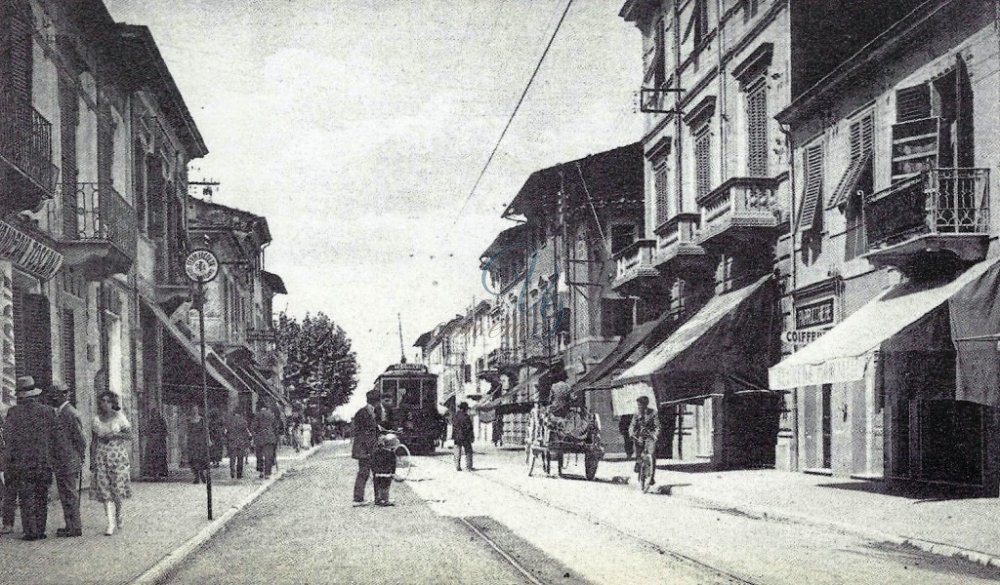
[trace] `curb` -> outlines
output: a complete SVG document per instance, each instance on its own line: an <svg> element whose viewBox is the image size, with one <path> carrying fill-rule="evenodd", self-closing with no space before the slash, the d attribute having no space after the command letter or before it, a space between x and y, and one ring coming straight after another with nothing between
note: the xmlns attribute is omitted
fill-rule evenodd
<svg viewBox="0 0 1000 585"><path fill-rule="evenodd" d="M674 492L674 496L699 504L716 507L722 505L759 519L782 520L824 529L832 529L842 533L858 535L870 540L911 547L935 555L961 559L987 567L1000 567L1000 557L977 550L911 537L891 534L850 524L817 518L810 516L768 508L761 508L720 500L712 500L696 496L686 495Z"/></svg>
<svg viewBox="0 0 1000 585"><path fill-rule="evenodd" d="M166 555L150 568L129 582L130 585L158 585L166 581L190 555L205 544L247 506L256 500L284 475L288 467L279 469L266 481L240 502L233 506L222 515L212 521L177 548ZM323 444L322 443L307 450L304 455L292 462L304 461L313 455Z"/></svg>

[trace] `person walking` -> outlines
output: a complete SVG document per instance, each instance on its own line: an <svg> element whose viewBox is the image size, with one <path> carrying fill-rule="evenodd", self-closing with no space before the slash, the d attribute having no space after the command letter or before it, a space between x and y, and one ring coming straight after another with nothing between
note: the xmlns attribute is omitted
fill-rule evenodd
<svg viewBox="0 0 1000 585"><path fill-rule="evenodd" d="M165 420L159 407L153 406L148 412L146 432L145 462L147 467L145 475L154 480L165 480L168 476L168 452L167 448L168 428Z"/></svg>
<svg viewBox="0 0 1000 585"><path fill-rule="evenodd" d="M132 426L122 412L118 395L110 391L104 391L98 397L98 415L92 420L93 436L91 443L91 468L93 476L90 492L90 498L104 504L107 520L105 535L112 536L116 529L121 530L124 524L123 512L124 500L131 498L129 446L132 440Z"/></svg>
<svg viewBox="0 0 1000 585"><path fill-rule="evenodd" d="M0 535L4 534L8 534L12 532L16 513L17 503L17 493L10 481L4 478L6 472L0 457L0 518L2 518L2 522L0 522ZM2 453L4 446L3 430L4 422L4 417L0 414L0 453Z"/></svg>
<svg viewBox="0 0 1000 585"><path fill-rule="evenodd" d="M501 414L496 413L492 428L492 441L495 447L503 447L503 419Z"/></svg>
<svg viewBox="0 0 1000 585"><path fill-rule="evenodd" d="M352 421L353 436L352 443L352 457L358 461L358 470L354 485L353 500L356 504L364 502L367 480L372 473L371 458L375 453L378 436L379 423L380 415L378 411L380 407L378 391L372 390L366 394L367 404L356 412Z"/></svg>
<svg viewBox="0 0 1000 585"><path fill-rule="evenodd" d="M222 415L218 409L210 407L206 422L209 426L210 439L208 452L210 462L212 467L219 467L223 458L224 446L224 437L225 427Z"/></svg>
<svg viewBox="0 0 1000 585"><path fill-rule="evenodd" d="M239 406L236 405L226 419L225 433L231 478L242 479L247 456L251 443L251 436L246 420L239 412Z"/></svg>
<svg viewBox="0 0 1000 585"><path fill-rule="evenodd" d="M251 429L260 478L270 478L275 457L278 437L276 418L265 403L260 403L258 411L251 424Z"/></svg>
<svg viewBox="0 0 1000 585"><path fill-rule="evenodd" d="M57 530L57 537L78 537L82 535L82 526L80 514L80 498L79 493L80 477L87 450L87 444L80 415L70 402L68 386L61 383L54 383L48 390L49 403L56 408L57 422L55 437L55 458L53 467L59 496L62 506L65 527Z"/></svg>
<svg viewBox="0 0 1000 585"><path fill-rule="evenodd" d="M187 453L189 465L193 474L193 485L208 481L210 458L210 448L207 442L206 433L208 422L206 418L202 416L198 404L193 404L191 414L187 427Z"/></svg>
<svg viewBox="0 0 1000 585"><path fill-rule="evenodd" d="M465 450L466 463L466 467L469 471L473 471L473 457L472 444L474 440L474 432L472 420L468 413L469 406L467 402L461 402L454 416L452 422L452 437L454 445L455 460L456 470L462 471L461 460L462 451Z"/></svg>
<svg viewBox="0 0 1000 585"><path fill-rule="evenodd" d="M9 409L5 423L4 448L0 456L0 469L4 470L4 479L16 490L20 503L22 532L24 540L32 541L46 538L47 510L47 494L52 481L55 457L57 420L55 409L40 402L41 388L37 387L31 375L17 378L16 388L17 404Z"/></svg>
<svg viewBox="0 0 1000 585"><path fill-rule="evenodd" d="M623 414L619 420L619 431L623 438L626 461L632 458L634 449L633 442L630 432L630 428L633 415L629 414Z"/></svg>

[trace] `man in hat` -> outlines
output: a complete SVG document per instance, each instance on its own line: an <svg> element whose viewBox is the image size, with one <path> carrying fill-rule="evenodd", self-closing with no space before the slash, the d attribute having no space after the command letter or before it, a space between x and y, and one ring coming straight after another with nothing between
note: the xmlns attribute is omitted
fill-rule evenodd
<svg viewBox="0 0 1000 585"><path fill-rule="evenodd" d="M651 465L650 476L650 485L655 485L655 476L656 466L655 449L660 430L659 425L659 418L656 410L649 407L649 397L644 395L637 398L637 411L632 420L631 424L630 433L634 441L636 461L635 469L638 473L639 460L646 454L650 456Z"/></svg>
<svg viewBox="0 0 1000 585"><path fill-rule="evenodd" d="M55 457L53 469L63 511L65 527L57 530L57 536L64 537L82 536L82 528L80 513L79 482L87 447L87 443L83 431L82 421L77 411L69 401L69 390L65 384L55 383L49 387L48 393L49 403L56 408L57 418L55 437Z"/></svg>
<svg viewBox="0 0 1000 585"><path fill-rule="evenodd" d="M56 430L57 420L55 410L39 401L42 392L30 375L17 378L17 404L9 409L4 430L5 445L0 457L0 469L4 469L10 485L16 490L20 501L23 539L31 541L47 538L45 532L47 517L47 493L52 482L53 466L55 459Z"/></svg>
<svg viewBox="0 0 1000 585"><path fill-rule="evenodd" d="M358 472L355 479L353 498L354 502L359 503L364 502L365 490L368 479L372 473L371 458L375 452L378 436L379 422L382 417L382 413L378 391L372 390L366 394L367 404L356 412L352 420L353 431L352 452L352 457L358 461Z"/></svg>

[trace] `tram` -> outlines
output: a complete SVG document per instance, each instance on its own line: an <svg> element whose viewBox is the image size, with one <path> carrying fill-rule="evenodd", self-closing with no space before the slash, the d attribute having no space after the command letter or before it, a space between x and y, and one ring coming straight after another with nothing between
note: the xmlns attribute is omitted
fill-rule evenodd
<svg viewBox="0 0 1000 585"><path fill-rule="evenodd" d="M435 443L440 434L440 418L437 407L437 375L429 373L426 366L421 364L409 364L404 361L390 366L374 381L374 386L382 398L388 397L392 399L394 420L399 430L400 441L414 454L433 454L435 447Z"/></svg>

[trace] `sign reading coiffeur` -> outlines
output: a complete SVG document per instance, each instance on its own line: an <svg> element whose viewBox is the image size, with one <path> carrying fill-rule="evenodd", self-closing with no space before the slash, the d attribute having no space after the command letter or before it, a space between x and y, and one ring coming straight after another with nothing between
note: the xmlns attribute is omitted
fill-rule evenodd
<svg viewBox="0 0 1000 585"><path fill-rule="evenodd" d="M219 265L217 257L210 251L206 249L196 249L187 256L185 263L185 271L188 278L196 282L207 283L214 279L218 273Z"/></svg>

